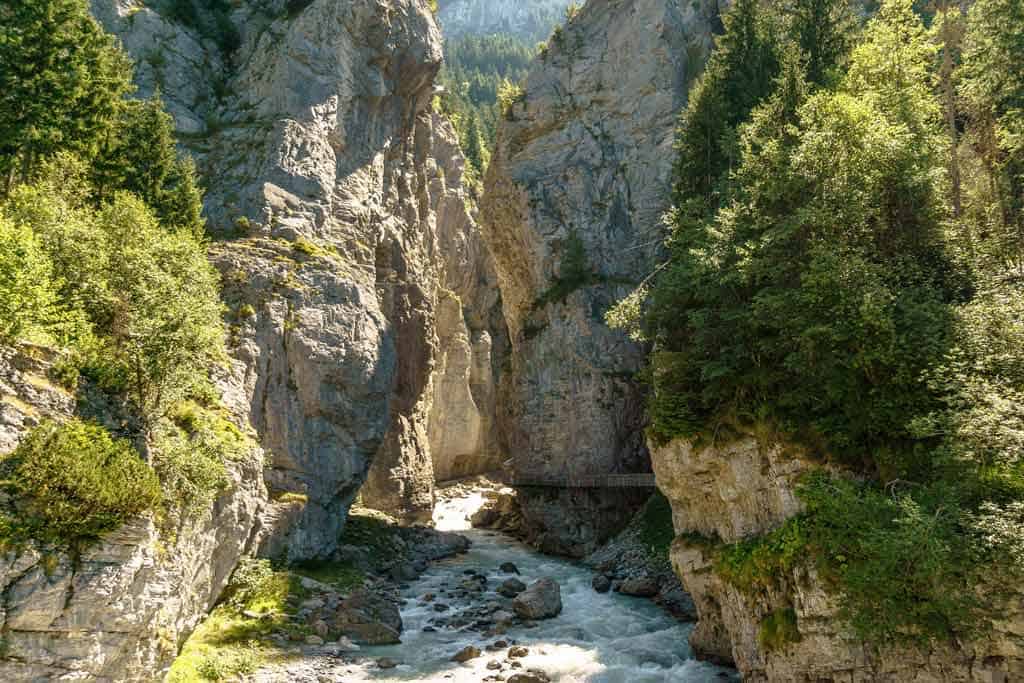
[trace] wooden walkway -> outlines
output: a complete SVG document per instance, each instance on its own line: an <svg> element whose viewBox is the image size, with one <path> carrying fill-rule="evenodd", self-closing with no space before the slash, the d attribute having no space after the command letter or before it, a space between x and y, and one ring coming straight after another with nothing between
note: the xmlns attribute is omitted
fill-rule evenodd
<svg viewBox="0 0 1024 683"><path fill-rule="evenodd" d="M504 474L504 483L511 486L532 487L575 488L656 488L655 477L654 473L554 476L544 473L513 472Z"/></svg>

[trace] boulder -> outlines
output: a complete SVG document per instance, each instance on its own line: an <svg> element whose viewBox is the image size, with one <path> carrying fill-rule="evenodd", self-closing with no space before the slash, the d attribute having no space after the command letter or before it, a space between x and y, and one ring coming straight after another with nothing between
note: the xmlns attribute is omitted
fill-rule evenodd
<svg viewBox="0 0 1024 683"><path fill-rule="evenodd" d="M501 564L499 568L503 573L510 573L518 575L520 573L517 567L514 563L510 562L506 562Z"/></svg>
<svg viewBox="0 0 1024 683"><path fill-rule="evenodd" d="M356 591L341 603L329 621L333 631L338 632L360 645L372 645L395 644L401 642L399 637L403 627L401 616L396 605L380 595L364 589Z"/></svg>
<svg viewBox="0 0 1024 683"><path fill-rule="evenodd" d="M509 578L503 582L496 590L501 595L508 598L514 598L524 591L527 587L523 582L513 578Z"/></svg>
<svg viewBox="0 0 1024 683"><path fill-rule="evenodd" d="M611 587L611 580L606 575L598 574L592 578L591 584L594 590L599 593L606 593L610 591Z"/></svg>
<svg viewBox="0 0 1024 683"><path fill-rule="evenodd" d="M654 597L659 593L660 587L654 579L645 576L641 577L628 578L621 583L619 590L621 594L637 597Z"/></svg>
<svg viewBox="0 0 1024 683"><path fill-rule="evenodd" d="M555 617L562 612L562 604L559 584L552 578L541 578L533 583L513 600L513 609L518 616L524 619L546 619Z"/></svg>
<svg viewBox="0 0 1024 683"><path fill-rule="evenodd" d="M513 675L507 679L507 683L550 683L551 679L544 672L533 670L522 673L518 673Z"/></svg>
<svg viewBox="0 0 1024 683"><path fill-rule="evenodd" d="M452 657L452 661L463 663L476 658L481 655L480 649L471 645L465 647L462 649Z"/></svg>

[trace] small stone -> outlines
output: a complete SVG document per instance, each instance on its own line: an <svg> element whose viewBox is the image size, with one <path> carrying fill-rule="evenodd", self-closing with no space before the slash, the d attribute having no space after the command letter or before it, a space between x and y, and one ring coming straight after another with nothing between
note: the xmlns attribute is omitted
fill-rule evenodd
<svg viewBox="0 0 1024 683"><path fill-rule="evenodd" d="M500 565L499 569L504 573L520 574L519 570L515 564L510 562L506 562Z"/></svg>
<svg viewBox="0 0 1024 683"><path fill-rule="evenodd" d="M326 638L328 634L329 630L328 624L324 621L321 618L313 622L312 627L314 633L322 638Z"/></svg>
<svg viewBox="0 0 1024 683"><path fill-rule="evenodd" d="M381 669L392 669L396 667L397 663L393 660L387 657L383 657L377 660L377 666Z"/></svg>
<svg viewBox="0 0 1024 683"><path fill-rule="evenodd" d="M599 593L607 593L611 588L611 580L606 575L598 574L593 577L591 584L594 590Z"/></svg>
<svg viewBox="0 0 1024 683"><path fill-rule="evenodd" d="M320 636L313 634L309 634L305 639L306 644L311 645L318 646L324 644L324 639Z"/></svg>
<svg viewBox="0 0 1024 683"><path fill-rule="evenodd" d="M496 660L492 660L487 663L486 668L490 670L500 670L502 667L501 663Z"/></svg>
<svg viewBox="0 0 1024 683"><path fill-rule="evenodd" d="M452 661L463 663L478 657L481 655L480 649L471 645L465 647L452 657Z"/></svg>
<svg viewBox="0 0 1024 683"><path fill-rule="evenodd" d="M529 654L529 650L525 647L521 646L512 646L508 651L507 657L510 659L515 659L525 657Z"/></svg>
<svg viewBox="0 0 1024 683"><path fill-rule="evenodd" d="M530 670L524 673L517 673L507 679L507 683L550 683L551 678L541 671Z"/></svg>

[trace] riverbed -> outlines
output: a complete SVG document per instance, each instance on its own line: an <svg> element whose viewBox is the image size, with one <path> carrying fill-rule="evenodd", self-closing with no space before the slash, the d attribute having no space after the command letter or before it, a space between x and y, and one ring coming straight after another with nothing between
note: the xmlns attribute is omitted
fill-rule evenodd
<svg viewBox="0 0 1024 683"><path fill-rule="evenodd" d="M434 514L438 529L456 531L469 537L473 545L467 554L435 564L400 593L407 602L402 609L404 629L401 645L362 648L361 654L395 663L394 668L380 669L375 663L346 670L343 681L372 681L382 683L445 681L453 683L477 683L487 680L503 680L529 670L543 671L554 683L667 683L739 680L734 671L695 660L687 642L692 625L678 622L649 601L611 593L599 594L590 587L591 573L585 566L540 554L516 541L494 532L472 529L466 517L484 500L478 491L463 497L440 502ZM487 576L491 588L510 576L498 568L509 561L517 566L523 583L550 576L560 584L563 612L553 619L536 622L532 628L514 626L502 635L485 638L479 631L440 626L434 601L422 601L424 594L443 595L471 570ZM488 651L487 646L499 641L526 647L528 652L514 669L505 647ZM451 656L470 644L483 652L466 663L454 663ZM454 614L461 606L453 600L451 607Z"/></svg>

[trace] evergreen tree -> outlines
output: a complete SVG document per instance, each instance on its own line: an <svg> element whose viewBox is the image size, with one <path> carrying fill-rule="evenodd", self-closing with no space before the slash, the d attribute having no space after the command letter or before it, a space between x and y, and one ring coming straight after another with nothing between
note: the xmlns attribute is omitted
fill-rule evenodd
<svg viewBox="0 0 1024 683"><path fill-rule="evenodd" d="M1024 5L1018 0L977 0L970 9L960 79L960 93L965 103L972 128L972 141L988 175L998 208L997 228L1002 244L999 250L1003 259L1019 273L1024 272L1024 68Z"/></svg>
<svg viewBox="0 0 1024 683"><path fill-rule="evenodd" d="M91 157L113 124L120 100L130 90L131 66L127 57L90 16L86 0L10 0L0 5L0 176L5 194L9 193L14 183L28 181L41 161L59 150L70 151Z"/></svg>
<svg viewBox="0 0 1024 683"><path fill-rule="evenodd" d="M715 210L720 203L723 191L719 184L736 160L736 128L748 117L750 112L771 90L773 80L778 72L778 58L774 26L759 0L738 0L724 17L725 33L719 37L714 51L703 75L691 91L689 105L682 116L677 144L680 153L675 170L678 178L676 204L687 213L702 215Z"/></svg>
<svg viewBox="0 0 1024 683"><path fill-rule="evenodd" d="M97 200L101 203L108 200L116 191L130 191L153 209L163 225L175 229L184 229L198 236L203 232L203 221L201 217L201 196L192 162L179 156L175 146L172 117L165 112L159 93L149 100L128 100L121 103L117 127L109 134L93 164L93 183Z"/></svg>
<svg viewBox="0 0 1024 683"><path fill-rule="evenodd" d="M469 161L473 166L478 175L482 175L489 160L489 155L487 151L479 129L476 114L470 113L465 132L465 141L463 145L464 154Z"/></svg>
<svg viewBox="0 0 1024 683"><path fill-rule="evenodd" d="M837 81L847 61L855 35L856 20L849 0L788 0L781 5L781 10L788 23L787 32L806 56L806 77L808 82L817 86L831 85Z"/></svg>

